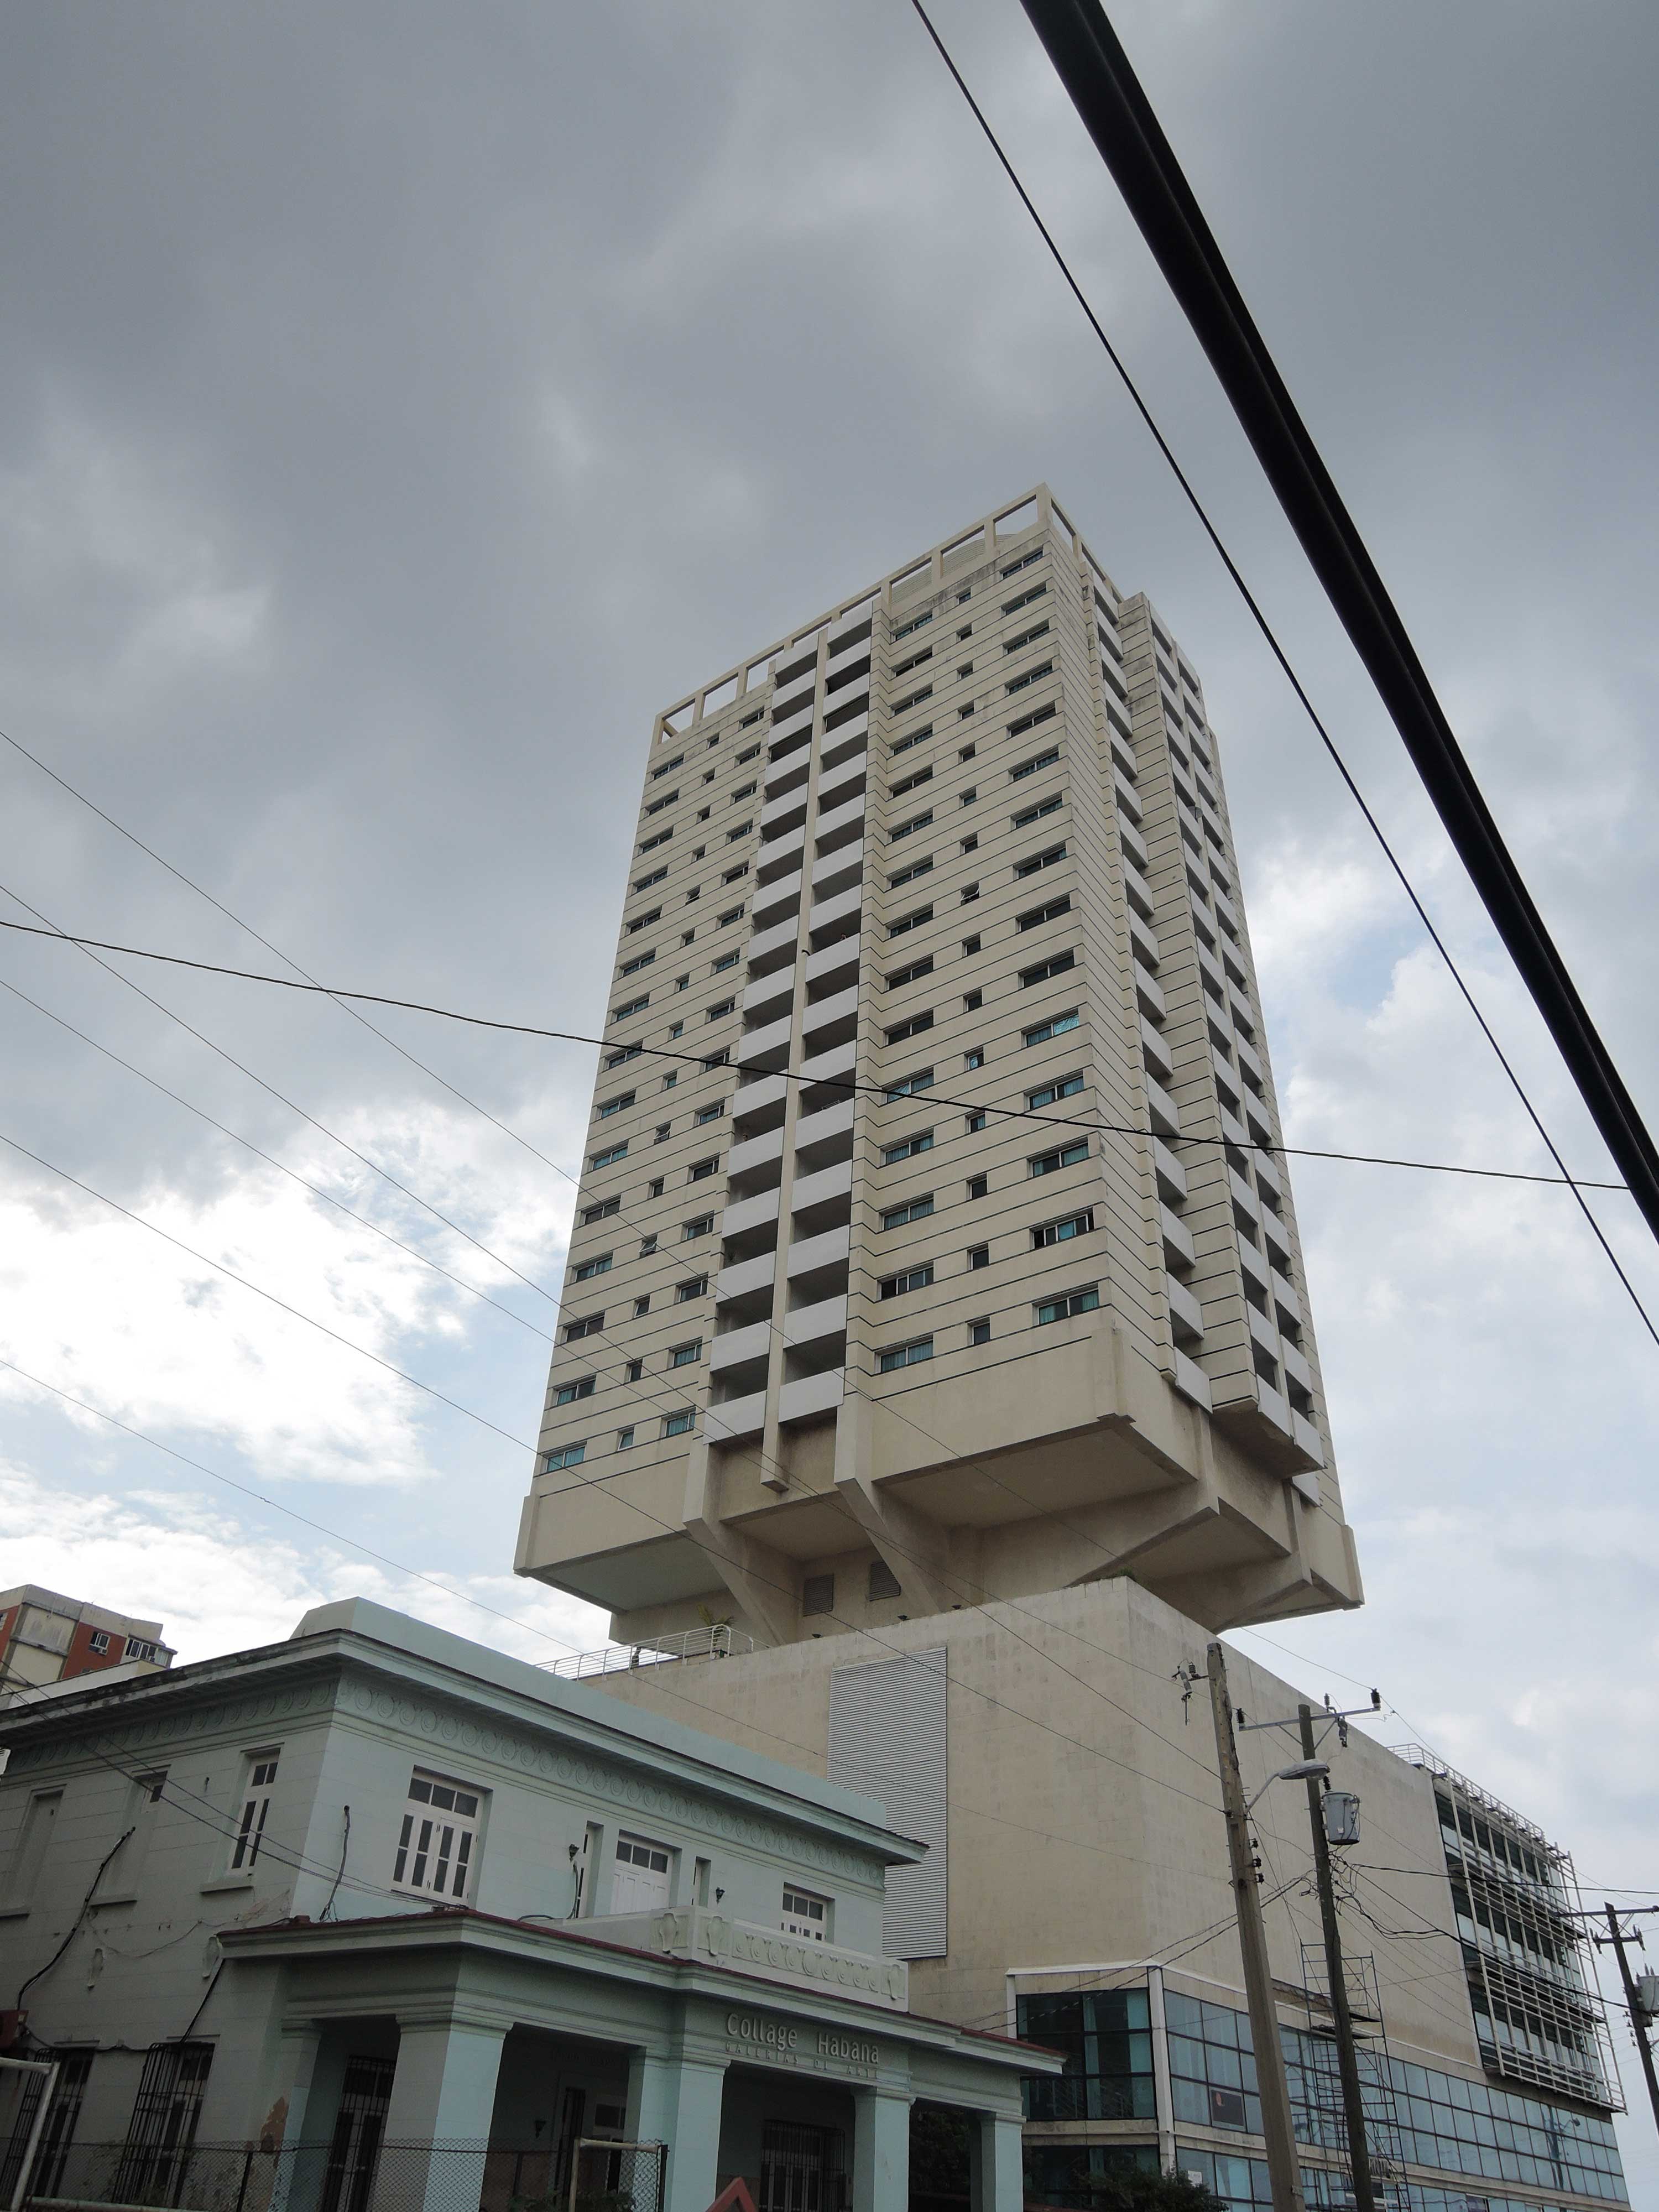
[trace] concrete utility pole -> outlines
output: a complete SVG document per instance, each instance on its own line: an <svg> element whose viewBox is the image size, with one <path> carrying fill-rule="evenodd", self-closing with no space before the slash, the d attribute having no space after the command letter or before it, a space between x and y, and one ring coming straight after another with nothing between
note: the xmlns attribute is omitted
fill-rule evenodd
<svg viewBox="0 0 1659 2212"><path fill-rule="evenodd" d="M1647 2015L1642 2005L1626 1954L1626 1938L1617 1908L1610 1901L1603 1905L1610 1932L1607 1939L1616 1953L1632 2028L1642 2063L1656 2126L1659 2128L1659 2078L1656 2077L1655 2060L1646 2029Z"/></svg>
<svg viewBox="0 0 1659 2212"><path fill-rule="evenodd" d="M1235 1899L1274 2212L1305 2212L1283 2051L1279 2037L1257 1875L1250 1847L1247 1801L1238 1763L1223 1646L1217 1641L1207 1645L1206 1659Z"/></svg>
<svg viewBox="0 0 1659 2212"><path fill-rule="evenodd" d="M1335 1905L1329 1844L1325 1823L1321 1778L1310 1776L1306 1783L1316 1880L1355 2202L1358 2212L1377 2212L1352 2022L1342 1959L1340 1930ZM1312 1709L1305 1702L1298 1706L1301 1743L1305 1759L1311 1763L1316 1756Z"/></svg>

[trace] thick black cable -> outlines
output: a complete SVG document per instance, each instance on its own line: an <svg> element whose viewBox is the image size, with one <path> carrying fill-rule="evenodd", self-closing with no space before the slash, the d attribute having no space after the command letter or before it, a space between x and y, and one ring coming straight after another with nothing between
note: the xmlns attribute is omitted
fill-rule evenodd
<svg viewBox="0 0 1659 2212"><path fill-rule="evenodd" d="M100 1864L73 1922L58 1948L46 1964L25 1979L19 1988L13 2009L21 2012L24 1996L31 1986L52 1971L64 1956L85 1919L103 1875L116 1855L134 1832L131 1827L120 1835Z"/></svg>
<svg viewBox="0 0 1659 2212"><path fill-rule="evenodd" d="M910 3L1098 340L1360 812L1548 1152L1574 1190L1585 1219L1650 1334L1659 1346L1659 1331L1581 1191L1428 912L1250 588L1116 349L1111 341L923 5L923 0ZM1659 1233L1659 1174L1650 1179L1655 1206L1644 1206L1644 1216ZM1609 1146L1619 1166L1630 1173L1623 1150ZM1647 1183L1646 1161L1638 1159Z"/></svg>
<svg viewBox="0 0 1659 2212"><path fill-rule="evenodd" d="M1593 1023L1499 831L1385 585L1279 373L1152 108L1098 0L1021 0L1026 13L1210 362L1309 560L1388 709L1446 830L1656 1237L1659 1239L1659 1152Z"/></svg>
<svg viewBox="0 0 1659 2212"><path fill-rule="evenodd" d="M99 951L108 951L341 1001L355 1000L508 1033L602 1048L616 1041L576 1032L477 1015L441 1006L287 978L2 919L0 927ZM1182 1133L1158 1139L1168 1146L1196 1145L1239 1149L1289 1158L1309 1158L1557 1187L1625 1192L1626 1185L1571 1177L1565 1170L1559 1176L1407 1158L1279 1145L1248 1137L1243 1140ZM1031 1120L1050 1127L1073 1127L1146 1139L1157 1133L1151 1127L1108 1122L1098 1115L1069 1116L927 1092L929 1104L995 1115L1004 1120ZM828 1076L811 1076L787 1068L764 1072L811 1087L888 1098L889 1086ZM706 1055L640 1044L629 1048L631 1056L658 1058L707 1069L713 1064Z"/></svg>

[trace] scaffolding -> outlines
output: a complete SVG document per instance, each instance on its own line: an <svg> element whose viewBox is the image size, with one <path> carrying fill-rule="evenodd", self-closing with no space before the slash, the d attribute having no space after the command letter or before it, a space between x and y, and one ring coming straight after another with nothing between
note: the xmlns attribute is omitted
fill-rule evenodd
<svg viewBox="0 0 1659 2212"><path fill-rule="evenodd" d="M1608 2111L1623 2109L1616 2061L1584 1930L1582 1905L1571 1858L1536 1826L1420 1746L1408 1746L1402 1754L1432 1777L1450 1888L1482 2063L1492 2075L1576 2098Z"/></svg>
<svg viewBox="0 0 1659 2212"><path fill-rule="evenodd" d="M1378 2212L1418 2212L1418 2203L1407 2176L1407 2147L1399 2115L1375 1966L1371 1954L1344 1952L1343 1973L1353 2032L1369 2154ZM1322 1943L1301 1946L1303 2001L1310 2025L1301 2034L1301 2110L1296 2114L1298 2140L1330 2155L1325 2168L1328 2204L1340 2209L1355 2204L1348 2132L1341 2085L1328 1966Z"/></svg>

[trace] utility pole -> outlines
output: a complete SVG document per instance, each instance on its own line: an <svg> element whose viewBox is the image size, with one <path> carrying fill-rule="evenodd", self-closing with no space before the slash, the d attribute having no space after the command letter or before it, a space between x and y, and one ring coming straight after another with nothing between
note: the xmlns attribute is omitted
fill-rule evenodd
<svg viewBox="0 0 1659 2212"><path fill-rule="evenodd" d="M1618 1909L1609 1901L1604 1906L1610 1936L1595 1940L1610 1942L1617 1955L1632 2033L1641 2059L1656 2124L1659 2128L1659 2079L1656 2075L1655 2060L1645 2027L1646 2018L1626 1953L1626 1936L1621 1925ZM1639 1945L1643 1941L1638 1932L1635 1938Z"/></svg>
<svg viewBox="0 0 1659 2212"><path fill-rule="evenodd" d="M1342 1959L1340 1930L1335 1905L1329 1844L1325 1823L1321 1778L1310 1775L1306 1783L1315 1866L1355 2202L1358 2212L1377 2212L1351 2009ZM1298 1706L1301 1745L1306 1760L1314 1762L1316 1750L1311 1706L1304 1703Z"/></svg>
<svg viewBox="0 0 1659 2212"><path fill-rule="evenodd" d="M1280 2043L1257 1875L1249 1840L1247 1801L1238 1763L1223 1646L1216 1641L1207 1645L1206 1662L1237 1920L1274 2212L1305 2212L1283 2050Z"/></svg>

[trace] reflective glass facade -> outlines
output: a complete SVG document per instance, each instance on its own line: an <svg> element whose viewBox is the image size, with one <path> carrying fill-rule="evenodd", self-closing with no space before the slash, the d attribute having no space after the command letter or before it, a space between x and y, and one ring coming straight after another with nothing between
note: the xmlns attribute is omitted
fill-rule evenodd
<svg viewBox="0 0 1659 2212"><path fill-rule="evenodd" d="M1427 2169L1465 2178L1457 2186L1412 2179L1413 2212L1536 2212L1538 2198L1513 2199L1505 2185L1545 2191L1547 2205L1629 2203L1610 2119L1553 2105L1537 2096L1419 2066L1379 2052L1364 2054L1374 2148L1401 2160L1416 2175ZM1236 2212L1272 2203L1265 2163L1258 2155L1209 2151L1183 2140L1192 2127L1261 2136L1261 2109L1249 2015L1240 2009L1168 1990L1164 2001L1178 2165L1201 2176ZM1155 2118L1151 2027L1145 1989L1023 1996L1018 2007L1019 2033L1066 2052L1066 2075L1028 2084L1027 2113L1030 2122ZM1311 2162L1322 2151L1340 2151L1343 2137L1334 2116L1329 2043L1281 2026L1297 2139L1310 2154L1305 2176L1310 2205L1338 2208L1348 2203L1340 2179ZM1036 2201L1054 2206L1086 2205L1097 2151L1156 2159L1156 2146L1047 2144L1032 2145L1032 2179L1043 2185Z"/></svg>

